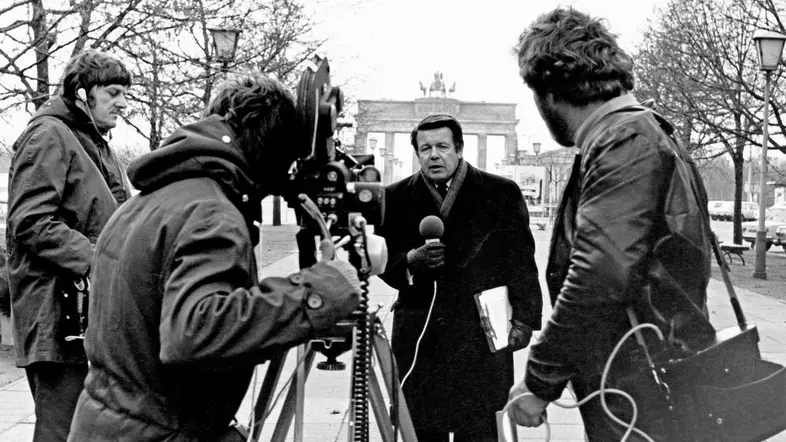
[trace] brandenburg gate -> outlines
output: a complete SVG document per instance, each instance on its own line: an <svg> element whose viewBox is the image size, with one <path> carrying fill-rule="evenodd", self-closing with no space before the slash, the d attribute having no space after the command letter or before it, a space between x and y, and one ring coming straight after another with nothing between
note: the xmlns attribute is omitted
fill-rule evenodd
<svg viewBox="0 0 786 442"><path fill-rule="evenodd" d="M379 100L359 100L356 118L355 151L368 152L368 133L385 133L385 152L393 152L395 133L410 134L419 121L431 114L442 113L454 116L461 124L465 135L477 135L477 158L466 158L480 169L487 170L491 165L487 164L487 137L493 135L504 136L505 159L512 162L517 156L518 145L516 129L517 124L515 103L501 103L462 101L447 96L441 73L437 72L429 90L429 96L426 96L426 89L421 82L421 90L424 96L411 101ZM413 163L413 172L420 166ZM454 84L450 92L456 90Z"/></svg>

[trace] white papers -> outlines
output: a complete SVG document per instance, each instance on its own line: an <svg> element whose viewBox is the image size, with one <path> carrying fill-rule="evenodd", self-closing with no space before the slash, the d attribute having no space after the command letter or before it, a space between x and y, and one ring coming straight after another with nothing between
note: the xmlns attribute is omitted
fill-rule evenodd
<svg viewBox="0 0 786 442"><path fill-rule="evenodd" d="M490 350L495 352L508 346L508 335L511 327L510 322L512 315L512 309L508 295L508 287L502 286L483 291L479 294L475 295L475 298L479 313L482 328L486 334Z"/></svg>

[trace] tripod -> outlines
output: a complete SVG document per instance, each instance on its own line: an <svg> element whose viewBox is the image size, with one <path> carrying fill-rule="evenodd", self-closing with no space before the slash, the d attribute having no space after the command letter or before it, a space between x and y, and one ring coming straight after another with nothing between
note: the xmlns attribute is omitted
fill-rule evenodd
<svg viewBox="0 0 786 442"><path fill-rule="evenodd" d="M295 422L294 437L296 442L302 441L302 435L305 382L311 369L317 352L313 344L321 341L314 341L308 345L298 346L298 360L303 359L303 363L299 364L290 385L271 439L272 442L284 442L294 417ZM397 396L398 408L390 410L398 417L398 430L401 434L401 442L417 442L414 429L398 379L394 372L395 361L391 356L391 352L381 321L375 314L370 314L370 320L373 325L371 352L376 356L389 397ZM256 424L253 429L253 440L258 440L264 423L263 418L268 412L272 404L273 393L281 375L286 356L286 352L270 361L254 410ZM393 442L394 436L393 421L385 405L379 378L374 370L369 367L368 375L369 398L383 442ZM358 431L365 432L356 421L359 416L353 413L350 427L349 440L353 442L368 442L368 433L357 435Z"/></svg>
<svg viewBox="0 0 786 442"><path fill-rule="evenodd" d="M414 428L398 378L395 362L380 319L368 310L368 278L373 266L368 252L365 220L361 215L354 219L354 228L350 230L351 244L348 236L338 243L345 245L349 244L350 261L356 267L361 284L361 298L359 308L352 316L352 320L339 323L337 337L333 336L313 341L298 347L298 362L271 440L275 442L284 442L294 417L295 423L295 442L302 442L304 398L305 383L311 369L317 349L328 357L328 361L317 365L325 369L340 369L344 366L334 358L352 347L352 334L354 333L349 434L349 442L369 442L369 418L368 407L370 402L383 442L394 442L399 431L403 442L417 442ZM280 377L288 351L284 351L271 359L254 410L254 424L251 430L252 440L259 440L263 425L273 406L273 393ZM312 265L316 255L313 231L305 227L297 235L301 269ZM330 239L330 230L313 203L305 196L301 198L301 207L318 225L323 238ZM381 386L371 364L375 353L389 397L393 403L389 413L385 406Z"/></svg>

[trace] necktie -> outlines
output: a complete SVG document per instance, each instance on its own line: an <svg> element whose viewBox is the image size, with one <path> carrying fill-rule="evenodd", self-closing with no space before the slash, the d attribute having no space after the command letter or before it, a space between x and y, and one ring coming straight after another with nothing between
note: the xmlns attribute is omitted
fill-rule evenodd
<svg viewBox="0 0 786 442"><path fill-rule="evenodd" d="M446 184L442 183L444 184L439 184L436 186L437 190L437 191L441 196L444 200L446 197L448 189Z"/></svg>

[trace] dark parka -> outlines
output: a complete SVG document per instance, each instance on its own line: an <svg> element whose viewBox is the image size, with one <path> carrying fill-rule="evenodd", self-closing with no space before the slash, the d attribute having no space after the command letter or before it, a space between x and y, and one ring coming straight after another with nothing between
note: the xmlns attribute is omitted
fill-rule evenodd
<svg viewBox="0 0 786 442"><path fill-rule="evenodd" d="M258 280L252 241L253 221L258 220L260 198L255 196L252 174L230 127L216 116L177 129L157 150L134 161L129 168L129 179L141 192L121 207L108 223L97 244L92 274L92 291L86 349L91 365L72 423L69 441L215 441L227 430L246 393L255 365L269 359L275 352L303 342L336 321L330 299L355 299L348 312L357 306L358 295L338 271L322 263L289 276ZM310 293L325 295L323 308L307 309L302 299Z"/></svg>
<svg viewBox="0 0 786 442"><path fill-rule="evenodd" d="M438 431L466 430L487 423L504 405L513 380L513 360L511 351L490 352L482 327L473 295L495 287L508 285L514 318L534 329L541 329L542 297L534 255L534 242L529 226L529 215L519 187L511 180L487 173L468 165L466 176L444 224L445 267L437 281L438 292L427 330L421 343L414 368L404 387L408 405L416 427ZM408 251L421 246L424 241L419 232L419 223L428 215L439 216L440 211L421 173L417 173L386 188L386 217L378 232L386 239L389 251L389 267L381 278L398 291L392 338L392 343L401 377L410 369L417 340L423 328L433 293L433 279L415 276L413 285L408 285L406 255Z"/></svg>
<svg viewBox="0 0 786 442"><path fill-rule="evenodd" d="M604 104L593 113L578 131L576 144L581 148L565 190L553 233L547 269L547 281L554 310L538 341L530 349L525 380L529 390L546 401L558 399L569 380L580 400L599 388L601 373L612 350L624 333L632 328L626 309L633 308L639 321L657 325L669 340L688 342L703 339L714 332L706 316L706 289L710 274L710 237L706 197L700 178L692 178L687 154L670 138L672 127L655 113L640 106L631 95L623 95ZM608 419L598 400L593 400L580 408L590 440L619 440L626 429ZM625 342L611 369L610 385L630 370L647 366L633 339ZM637 425L657 440L679 440L657 435L663 428L649 426L648 409L640 410ZM609 395L610 408L621 417L628 404L615 395ZM642 333L649 340L655 333ZM685 179L674 179L677 174Z"/></svg>
<svg viewBox="0 0 786 442"><path fill-rule="evenodd" d="M129 197L129 189L116 157L86 114L71 102L58 97L43 105L14 144L14 153L10 167L7 236L9 286L12 302L14 337L18 366L26 366L35 362L86 363L82 341L65 342L64 338L65 318L56 295L59 285L85 275L90 267L94 245L103 227L117 207Z"/></svg>

